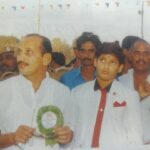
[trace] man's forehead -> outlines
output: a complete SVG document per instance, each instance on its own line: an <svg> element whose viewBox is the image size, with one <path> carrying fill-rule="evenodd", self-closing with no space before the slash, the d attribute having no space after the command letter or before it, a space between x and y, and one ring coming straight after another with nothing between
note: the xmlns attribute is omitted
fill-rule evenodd
<svg viewBox="0 0 150 150"><path fill-rule="evenodd" d="M40 47L42 40L40 37L36 36L29 36L31 37L26 37L21 40L18 44L18 47L26 46L25 47L30 45L30 46L34 45L32 46L37 45L39 45Z"/></svg>
<svg viewBox="0 0 150 150"><path fill-rule="evenodd" d="M146 51L150 51L150 45L147 43L143 41L138 41L140 42L136 42L133 47L133 50L141 50L141 51L145 50Z"/></svg>

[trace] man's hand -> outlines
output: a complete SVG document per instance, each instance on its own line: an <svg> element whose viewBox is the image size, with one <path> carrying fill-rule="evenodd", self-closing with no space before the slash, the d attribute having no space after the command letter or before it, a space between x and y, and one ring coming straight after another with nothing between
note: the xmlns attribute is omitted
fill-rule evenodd
<svg viewBox="0 0 150 150"><path fill-rule="evenodd" d="M63 144L67 144L71 142L73 135L73 133L71 129L67 126L62 126L60 127L56 127L53 131L53 132L57 138L58 143Z"/></svg>
<svg viewBox="0 0 150 150"><path fill-rule="evenodd" d="M145 82L140 83L138 88L138 92L140 96L141 100L150 95L150 85L147 81L143 81Z"/></svg>
<svg viewBox="0 0 150 150"><path fill-rule="evenodd" d="M20 125L14 134L14 138L15 144L19 144L20 143L24 144L33 136L34 130L34 129L24 125L21 125L21 127Z"/></svg>

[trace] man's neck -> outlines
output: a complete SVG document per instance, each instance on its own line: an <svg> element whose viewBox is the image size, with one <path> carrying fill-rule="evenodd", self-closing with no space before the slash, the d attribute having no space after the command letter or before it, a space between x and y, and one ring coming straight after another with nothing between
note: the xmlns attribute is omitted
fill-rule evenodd
<svg viewBox="0 0 150 150"><path fill-rule="evenodd" d="M134 79L134 85L135 89L138 89L139 83L141 83L147 79L147 77L150 73L150 71L144 71L146 72L142 71L134 71L134 75L133 73Z"/></svg>
<svg viewBox="0 0 150 150"><path fill-rule="evenodd" d="M46 77L46 73L40 74L36 73L38 74L33 75L29 77L25 77L32 82L32 85L35 92L38 90L41 84L42 80Z"/></svg>
<svg viewBox="0 0 150 150"><path fill-rule="evenodd" d="M102 80L98 78L97 79L98 83L103 90L105 88L113 82L113 80L109 80L105 81L107 80Z"/></svg>
<svg viewBox="0 0 150 150"><path fill-rule="evenodd" d="M146 79L146 78L150 73L150 71L134 71L134 78L142 79Z"/></svg>
<svg viewBox="0 0 150 150"><path fill-rule="evenodd" d="M83 66L85 67L81 67L81 72L82 76L85 80L89 81L94 79L95 67L93 66Z"/></svg>

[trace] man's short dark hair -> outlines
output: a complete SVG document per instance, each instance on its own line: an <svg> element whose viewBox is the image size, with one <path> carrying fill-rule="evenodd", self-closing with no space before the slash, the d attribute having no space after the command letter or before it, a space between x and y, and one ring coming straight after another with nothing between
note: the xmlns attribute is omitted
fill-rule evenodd
<svg viewBox="0 0 150 150"><path fill-rule="evenodd" d="M105 54L111 54L115 55L118 59L120 64L124 64L124 58L125 60L121 47L115 42L104 42L101 47L99 51L96 51L96 57L97 59L100 55Z"/></svg>
<svg viewBox="0 0 150 150"><path fill-rule="evenodd" d="M122 41L122 48L125 49L129 50L134 43L141 38L137 36L126 36Z"/></svg>
<svg viewBox="0 0 150 150"><path fill-rule="evenodd" d="M76 46L77 50L81 50L80 49L83 43L90 41L93 43L96 49L96 50L100 50L99 49L101 45L101 42L98 36L93 34L92 32L83 32L81 36L77 38L76 42Z"/></svg>
<svg viewBox="0 0 150 150"><path fill-rule="evenodd" d="M57 64L61 66L64 66L65 64L65 57L63 53L57 52L53 52L52 55L52 61L53 61Z"/></svg>
<svg viewBox="0 0 150 150"><path fill-rule="evenodd" d="M29 34L24 37L27 37L36 36L42 39L42 45L43 47L42 48L43 52L48 53L52 53L52 48L50 40L46 37L36 33L31 33L33 34Z"/></svg>

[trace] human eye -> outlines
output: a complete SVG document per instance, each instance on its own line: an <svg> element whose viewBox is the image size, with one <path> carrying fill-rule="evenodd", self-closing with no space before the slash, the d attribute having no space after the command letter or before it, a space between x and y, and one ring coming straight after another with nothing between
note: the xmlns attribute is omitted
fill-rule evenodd
<svg viewBox="0 0 150 150"><path fill-rule="evenodd" d="M26 55L31 56L33 55L33 51L31 49L27 49L26 51Z"/></svg>
<svg viewBox="0 0 150 150"><path fill-rule="evenodd" d="M118 63L115 61L111 61L111 63L110 61L111 65L116 65Z"/></svg>
<svg viewBox="0 0 150 150"><path fill-rule="evenodd" d="M89 49L90 54L91 53L94 53L95 51L95 49Z"/></svg>
<svg viewBox="0 0 150 150"><path fill-rule="evenodd" d="M105 63L105 59L104 58L100 58L99 61L101 63Z"/></svg>
<svg viewBox="0 0 150 150"><path fill-rule="evenodd" d="M18 48L17 50L16 48L15 55L15 56L20 55L21 55L22 51L22 50Z"/></svg>
<svg viewBox="0 0 150 150"><path fill-rule="evenodd" d="M150 55L150 51L147 51L143 53L145 57L146 56L149 56Z"/></svg>
<svg viewBox="0 0 150 150"><path fill-rule="evenodd" d="M134 51L134 55L137 56L141 55L140 54L140 52L138 51Z"/></svg>

